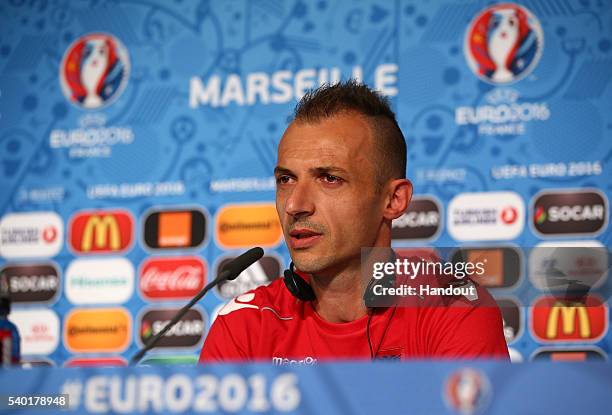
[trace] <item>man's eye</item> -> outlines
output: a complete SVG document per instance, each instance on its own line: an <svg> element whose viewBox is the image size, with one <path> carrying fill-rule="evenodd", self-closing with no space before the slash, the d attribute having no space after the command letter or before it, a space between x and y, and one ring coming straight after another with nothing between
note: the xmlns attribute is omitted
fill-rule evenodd
<svg viewBox="0 0 612 415"><path fill-rule="evenodd" d="M290 176L284 175L277 177L276 182L278 184L285 184L289 183L291 179Z"/></svg>
<svg viewBox="0 0 612 415"><path fill-rule="evenodd" d="M323 180L327 183L338 183L342 181L342 179L336 176L327 174L323 176Z"/></svg>

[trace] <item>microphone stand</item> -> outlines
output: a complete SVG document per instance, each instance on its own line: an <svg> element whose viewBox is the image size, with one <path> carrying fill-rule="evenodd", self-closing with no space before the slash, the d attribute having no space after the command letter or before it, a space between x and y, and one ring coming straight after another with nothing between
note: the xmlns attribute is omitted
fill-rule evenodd
<svg viewBox="0 0 612 415"><path fill-rule="evenodd" d="M133 365L139 362L145 354L157 344L163 335L167 333L205 294L222 281L235 279L240 273L262 257L264 252L261 248L257 247L251 249L233 260L230 264L227 265L224 269L213 281L208 284L194 297L184 306L174 316L159 333L149 339L143 348L138 351L132 358L129 363Z"/></svg>
<svg viewBox="0 0 612 415"><path fill-rule="evenodd" d="M133 356L130 362L131 365L137 364L148 351L155 347L155 346L164 334L168 332L204 295L220 282L227 279L228 271L223 271L215 280L208 284L188 303L179 310L176 314L158 334L148 340L143 348Z"/></svg>

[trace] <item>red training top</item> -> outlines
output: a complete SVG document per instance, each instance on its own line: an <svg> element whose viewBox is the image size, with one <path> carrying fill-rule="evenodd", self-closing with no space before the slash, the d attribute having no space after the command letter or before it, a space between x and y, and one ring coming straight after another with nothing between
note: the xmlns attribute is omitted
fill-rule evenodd
<svg viewBox="0 0 612 415"><path fill-rule="evenodd" d="M497 358L509 360L501 315L496 303L484 288L476 286L478 299L471 301L464 297L412 296L408 305L374 309L370 324L371 353L367 334L368 315L348 323L331 323L321 318L310 303L299 300L293 296L280 278L267 286L263 286L234 298L221 309L206 338L200 357L200 362L247 360L270 361L277 364L311 364L321 360L340 359L370 359L372 353L376 359L469 358Z"/></svg>

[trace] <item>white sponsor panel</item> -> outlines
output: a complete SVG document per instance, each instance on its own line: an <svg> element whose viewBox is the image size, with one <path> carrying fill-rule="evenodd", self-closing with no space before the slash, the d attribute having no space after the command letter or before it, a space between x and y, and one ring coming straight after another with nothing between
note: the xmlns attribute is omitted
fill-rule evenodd
<svg viewBox="0 0 612 415"><path fill-rule="evenodd" d="M596 289L602 286L608 277L609 269L609 253L605 246L599 242L594 241L562 241L541 243L532 249L529 259L529 279L534 286L541 290L564 290L571 288L571 284L578 284L575 289Z"/></svg>
<svg viewBox="0 0 612 415"><path fill-rule="evenodd" d="M64 234L63 223L61 217L54 212L31 212L27 213L11 213L4 216L0 222L0 256L11 259L18 258L52 257L59 253L62 247Z"/></svg>
<svg viewBox="0 0 612 415"><path fill-rule="evenodd" d="M521 197L515 192L504 191L500 192L467 193L460 194L451 200L448 210L448 231L455 240L464 241L510 240L519 236L523 230L525 223L525 206Z"/></svg>
<svg viewBox="0 0 612 415"><path fill-rule="evenodd" d="M33 309L31 310L14 310L9 314L9 319L18 327L21 339L21 355L48 355L55 351L59 343L60 320L54 311L45 309Z"/></svg>
<svg viewBox="0 0 612 415"><path fill-rule="evenodd" d="M71 262L66 272L65 283L65 291L67 299L74 304L123 304L133 295L135 272L132 263L124 258L81 258Z"/></svg>

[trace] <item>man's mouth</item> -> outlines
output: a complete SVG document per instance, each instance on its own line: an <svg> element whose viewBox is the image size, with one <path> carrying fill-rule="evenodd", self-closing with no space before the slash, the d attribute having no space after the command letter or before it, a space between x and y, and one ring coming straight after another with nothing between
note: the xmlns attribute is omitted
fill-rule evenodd
<svg viewBox="0 0 612 415"><path fill-rule="evenodd" d="M304 228L299 228L292 230L289 234L290 238L289 243L292 248L297 249L304 249L313 246L321 238L321 234L312 230Z"/></svg>

